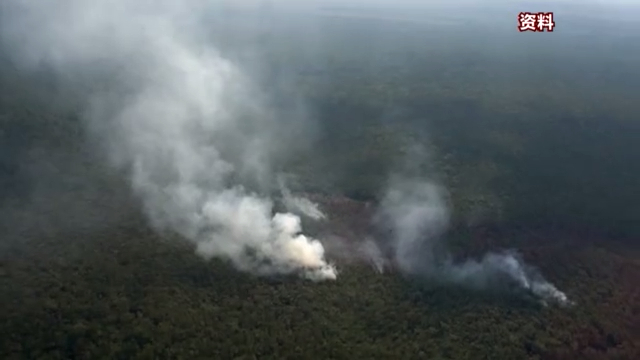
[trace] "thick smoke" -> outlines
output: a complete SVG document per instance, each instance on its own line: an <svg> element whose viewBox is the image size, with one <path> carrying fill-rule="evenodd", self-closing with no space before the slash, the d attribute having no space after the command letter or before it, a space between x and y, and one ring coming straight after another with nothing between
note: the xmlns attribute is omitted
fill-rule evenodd
<svg viewBox="0 0 640 360"><path fill-rule="evenodd" d="M228 259L239 269L259 274L300 273L313 280L336 279L336 270L324 260L324 248L319 241L302 235L299 216L288 213L273 213L273 202L256 194L269 178L272 136L277 134L274 115L236 64L227 60L211 45L196 16L205 12L206 1L6 0L2 4L2 32L20 62L31 67L45 65L52 68L69 83L88 82L89 100L86 105L87 125L106 148L113 163L129 173L133 189L141 198L150 221L158 230L177 232L194 243L197 253L206 258L219 257Z"/></svg>
<svg viewBox="0 0 640 360"><path fill-rule="evenodd" d="M551 300L564 305L570 303L565 294L543 278L535 269L527 265L514 253L488 253L480 261L468 260L461 263L454 262L442 243L442 236L448 226L449 218L449 209L444 190L434 182L418 178L408 178L398 177L391 180L389 188L381 204L377 219L378 224L383 224L392 232L394 259L402 271L406 273L426 276L439 281L443 281L479 289L514 285L532 293L546 303Z"/></svg>

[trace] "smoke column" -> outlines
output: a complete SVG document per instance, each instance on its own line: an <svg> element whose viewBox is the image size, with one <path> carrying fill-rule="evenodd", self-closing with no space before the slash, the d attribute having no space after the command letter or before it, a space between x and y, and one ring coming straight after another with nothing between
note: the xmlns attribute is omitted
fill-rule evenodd
<svg viewBox="0 0 640 360"><path fill-rule="evenodd" d="M371 239L366 239L361 245L359 250L363 253L364 258L368 260L372 266L379 274L383 274L386 265L387 265L382 253L380 249L376 243Z"/></svg>
<svg viewBox="0 0 640 360"><path fill-rule="evenodd" d="M285 185L284 179L280 176L278 182L282 196L284 206L291 212L298 213L317 221L325 219L326 215L322 212L317 204L306 198L293 195L289 189Z"/></svg>
<svg viewBox="0 0 640 360"><path fill-rule="evenodd" d="M193 243L198 254L205 258L220 257L230 260L238 269L262 275L297 273L314 280L336 279L336 270L324 260L324 248L319 241L302 235L299 216L288 213L273 214L272 201L249 190L246 184L261 184L269 173L270 136L278 132L270 112L260 100L260 95L236 65L223 57L206 40L206 31L199 25L197 15L210 11L206 1L50 0L4 0L0 5L3 40L9 45L18 61L28 67L44 65L55 69L61 79L74 84L103 79L101 84L82 84L91 89L86 108L87 127L97 136L96 141L105 145L113 164L129 172L132 187L142 201L151 224L159 231L175 231Z"/></svg>
<svg viewBox="0 0 640 360"><path fill-rule="evenodd" d="M571 304L566 295L542 277L537 270L525 264L514 252L496 253L488 253L479 261L469 259L461 263L455 263L442 242L442 237L448 226L450 213L445 190L434 182L417 177L405 177L395 176L390 181L390 185L381 203L375 222L392 232L393 256L401 271L410 274L425 276L437 281L442 281L477 289L514 285L535 295L545 304L555 302L565 306Z"/></svg>

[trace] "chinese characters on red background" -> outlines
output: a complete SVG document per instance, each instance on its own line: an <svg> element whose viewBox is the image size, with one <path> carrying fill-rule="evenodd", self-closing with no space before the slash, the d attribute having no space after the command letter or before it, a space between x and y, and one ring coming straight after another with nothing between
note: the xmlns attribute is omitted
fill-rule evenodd
<svg viewBox="0 0 640 360"><path fill-rule="evenodd" d="M555 26L552 12L520 12L518 15L518 30L521 32L531 31L534 32L552 32Z"/></svg>

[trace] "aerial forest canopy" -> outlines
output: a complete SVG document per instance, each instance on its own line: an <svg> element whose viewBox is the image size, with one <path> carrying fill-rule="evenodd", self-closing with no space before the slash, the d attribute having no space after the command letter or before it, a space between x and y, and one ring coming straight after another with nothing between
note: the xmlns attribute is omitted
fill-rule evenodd
<svg viewBox="0 0 640 360"><path fill-rule="evenodd" d="M640 359L639 265L640 161L640 31L624 11L551 2L543 11L554 11L557 27L552 33L519 33L516 23L517 5L490 5L457 11L445 6L334 4L325 6L274 1L261 4L193 1L178 5L162 0L152 9L119 1L119 6L65 0L66 8L47 2L9 0L0 6L0 290L0 358L77 358L362 359ZM585 27L597 9L598 31ZM94 21L73 22L79 15Z"/></svg>

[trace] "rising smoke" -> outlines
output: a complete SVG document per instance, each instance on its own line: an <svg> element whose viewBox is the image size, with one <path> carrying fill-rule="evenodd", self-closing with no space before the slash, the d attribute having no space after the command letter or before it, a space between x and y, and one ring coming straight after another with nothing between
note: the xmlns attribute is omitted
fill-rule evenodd
<svg viewBox="0 0 640 360"><path fill-rule="evenodd" d="M281 183L280 188L284 205L291 213L274 213L274 203L259 190L268 189L276 143L286 143L287 134L280 132L273 111L262 101L262 96L238 65L222 56L212 45L195 15L203 13L208 1L48 0L5 0L0 3L0 24L3 37L21 63L31 68L46 64L71 83L97 81L95 76L84 77L77 75L85 70L100 74L101 84L85 84L90 90L85 109L86 125L105 148L114 165L128 172L132 189L141 199L150 222L157 230L176 232L193 243L197 253L205 258L220 257L230 260L238 269L262 275L297 273L314 280L336 279L336 269L325 260L323 246L318 240L302 235L299 214L321 221L326 216L314 203L294 195ZM394 259L402 271L480 289L511 282L545 300L569 304L567 297L514 253L488 254L479 261L454 262L441 240L449 222L449 209L443 188L418 176L399 176L392 179L375 221L392 231ZM387 263L375 242L366 240L360 249L380 273Z"/></svg>
<svg viewBox="0 0 640 360"><path fill-rule="evenodd" d="M2 34L19 62L29 67L46 66L54 68L61 78L71 83L96 80L96 76L84 77L79 74L86 70L103 75L100 84L85 84L91 91L85 107L86 125L106 149L113 164L129 173L132 188L141 199L150 222L157 230L176 232L193 243L198 254L206 258L217 257L228 259L239 269L262 275L298 273L313 280L336 279L336 270L324 259L324 248L319 241L301 234L300 217L290 213L274 213L272 201L256 191L269 179L275 116L264 104L259 93L237 65L223 57L211 44L197 17L204 12L207 1L47 0L8 0L2 2ZM297 199L299 205L310 205Z"/></svg>
<svg viewBox="0 0 640 360"><path fill-rule="evenodd" d="M317 221L322 220L326 218L326 214L324 214L317 204L306 198L294 195L286 186L283 178L281 176L278 180L280 191L282 195L283 203L287 210L310 218Z"/></svg>
<svg viewBox="0 0 640 360"><path fill-rule="evenodd" d="M389 229L393 240L393 258L402 271L409 274L424 276L436 280L482 290L496 287L516 286L537 296L543 303L554 302L564 305L571 304L566 295L542 277L536 269L524 263L516 252L488 253L479 261L470 259L460 263L454 262L444 246L442 236L447 229L450 210L445 196L446 192L436 182L414 177L407 178L398 176L393 178L375 219L378 224Z"/></svg>

